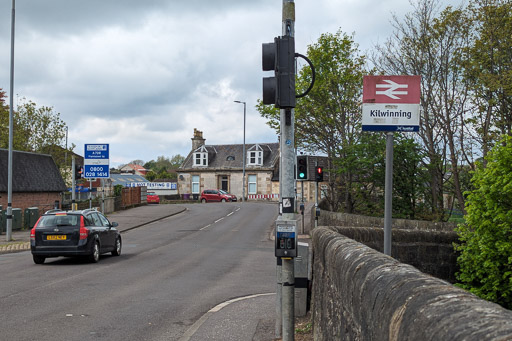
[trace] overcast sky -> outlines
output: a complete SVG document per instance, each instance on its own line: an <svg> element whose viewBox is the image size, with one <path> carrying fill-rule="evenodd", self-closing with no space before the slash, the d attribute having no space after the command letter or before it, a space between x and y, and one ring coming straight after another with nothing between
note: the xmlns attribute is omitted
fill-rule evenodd
<svg viewBox="0 0 512 341"><path fill-rule="evenodd" d="M247 102L246 143L277 142L277 135L266 124L255 109L257 99L261 98L262 77L272 75L261 70L261 44L272 41L282 30L282 0L91 0L85 1L63 0L16 0L15 67L14 102L24 97L40 106L51 106L69 126L69 144L74 143L78 154L83 155L84 143L110 143L110 165L115 167L139 158L146 162L161 156L188 155L194 128L203 131L207 144L230 144L243 142L243 105L232 102L238 100ZM296 51L305 54L307 46L315 42L323 32L335 33L339 29L350 34L354 33L361 50L366 51L385 41L392 31L390 23L393 12L400 17L413 9L408 0L296 0ZM0 7L0 86L9 95L11 0L1 0Z"/></svg>

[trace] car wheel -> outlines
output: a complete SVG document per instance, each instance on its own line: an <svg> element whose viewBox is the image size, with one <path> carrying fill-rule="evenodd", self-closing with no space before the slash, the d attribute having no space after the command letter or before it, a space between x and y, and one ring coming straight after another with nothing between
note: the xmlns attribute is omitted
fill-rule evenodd
<svg viewBox="0 0 512 341"><path fill-rule="evenodd" d="M222 199L221 202L224 202L222 203L226 202L226 199Z"/></svg>
<svg viewBox="0 0 512 341"><path fill-rule="evenodd" d="M93 263L97 263L99 261L100 255L100 246L98 241L95 241L92 248L92 252L90 256L89 257L89 261Z"/></svg>
<svg viewBox="0 0 512 341"><path fill-rule="evenodd" d="M206 199L202 198L204 199L201 199L202 204L203 203L206 203Z"/></svg>
<svg viewBox="0 0 512 341"><path fill-rule="evenodd" d="M120 237L117 237L116 240L115 245L115 249L111 252L112 256L120 256L122 247L122 242Z"/></svg>
<svg viewBox="0 0 512 341"><path fill-rule="evenodd" d="M33 255L33 260L35 264L43 264L45 261L46 257L41 256Z"/></svg>

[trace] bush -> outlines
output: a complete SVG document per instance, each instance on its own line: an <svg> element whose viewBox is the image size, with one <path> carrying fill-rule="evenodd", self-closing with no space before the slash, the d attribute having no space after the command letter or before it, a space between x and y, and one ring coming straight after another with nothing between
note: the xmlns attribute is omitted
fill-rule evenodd
<svg viewBox="0 0 512 341"><path fill-rule="evenodd" d="M115 185L114 188L114 196L117 196L115 197L121 196L123 187L123 185Z"/></svg>
<svg viewBox="0 0 512 341"><path fill-rule="evenodd" d="M458 261L460 269L456 276L459 282L459 286L483 298L501 305L508 309L512 308L512 137L506 137L488 154L486 167L479 165L472 179L474 190L468 193L466 205L467 212L465 224L460 225L457 229L461 243L454 247L460 254Z"/></svg>

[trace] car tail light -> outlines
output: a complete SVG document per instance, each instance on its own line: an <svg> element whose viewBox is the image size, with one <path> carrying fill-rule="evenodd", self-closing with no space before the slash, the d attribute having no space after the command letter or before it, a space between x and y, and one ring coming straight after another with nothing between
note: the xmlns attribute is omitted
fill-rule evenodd
<svg viewBox="0 0 512 341"><path fill-rule="evenodd" d="M79 240L87 239L88 235L89 235L89 231L85 226L84 218L85 217L81 216L80 231L79 229L80 236Z"/></svg>
<svg viewBox="0 0 512 341"><path fill-rule="evenodd" d="M32 229L31 228L30 238L31 240L35 240L35 233L36 227L37 227L39 223L42 218L43 217L39 217L39 218Z"/></svg>

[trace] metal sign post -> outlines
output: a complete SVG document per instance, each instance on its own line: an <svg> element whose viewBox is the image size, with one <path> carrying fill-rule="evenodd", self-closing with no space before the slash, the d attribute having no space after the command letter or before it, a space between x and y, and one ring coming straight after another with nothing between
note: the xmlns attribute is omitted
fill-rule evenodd
<svg viewBox="0 0 512 341"><path fill-rule="evenodd" d="M392 211L393 169L393 132L397 131L410 132L419 132L420 112L420 90L421 80L420 76L364 76L363 81L363 108L362 131L380 131L387 132L386 145L385 196L384 229L384 254L391 256L392 234Z"/></svg>

